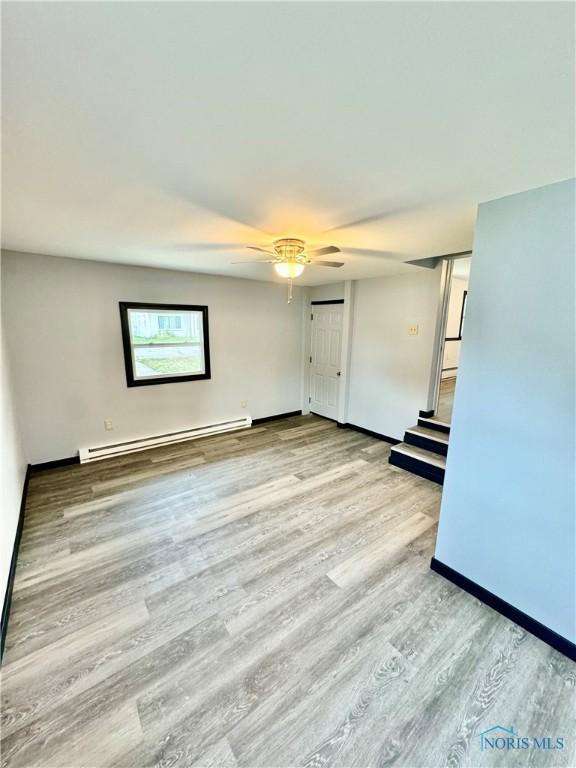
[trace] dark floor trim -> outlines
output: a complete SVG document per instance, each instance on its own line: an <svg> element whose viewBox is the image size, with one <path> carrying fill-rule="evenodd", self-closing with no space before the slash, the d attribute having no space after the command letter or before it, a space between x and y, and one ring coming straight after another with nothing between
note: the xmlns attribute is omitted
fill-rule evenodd
<svg viewBox="0 0 576 768"><path fill-rule="evenodd" d="M18 553L23 529L27 494L32 465L28 464L26 471L22 494L18 523L14 540L10 565L8 580L2 610L0 630L0 662L3 656L10 612L12 595L15 577Z"/></svg>
<svg viewBox="0 0 576 768"><path fill-rule="evenodd" d="M393 445L399 444L402 441L380 433L355 425L351 423L345 423L337 422L337 426L340 428L347 428L368 435L377 439L382 440L389 443Z"/></svg>
<svg viewBox="0 0 576 768"><path fill-rule="evenodd" d="M323 305L344 304L344 299L336 299L332 300L323 300L311 301L311 305L314 306Z"/></svg>
<svg viewBox="0 0 576 768"><path fill-rule="evenodd" d="M430 564L431 569L481 601L499 613L520 626L572 660L576 661L576 645L502 599L433 557Z"/></svg>
<svg viewBox="0 0 576 768"><path fill-rule="evenodd" d="M71 457L30 465L31 472L36 472L72 465L80 463L80 459L78 455Z"/></svg>
<svg viewBox="0 0 576 768"><path fill-rule="evenodd" d="M283 419L296 416L302 416L302 410L298 410L296 411L288 412L271 416L254 419L252 421L252 425L256 425L276 420Z"/></svg>
<svg viewBox="0 0 576 768"><path fill-rule="evenodd" d="M313 415L318 417L319 418L327 420L338 425L339 424L336 419L319 414L312 411L310 411L310 415Z"/></svg>
<svg viewBox="0 0 576 768"><path fill-rule="evenodd" d="M434 410L429 410L423 411L425 410L420 410L419 413L419 417L424 418L430 418L434 416L435 412Z"/></svg>

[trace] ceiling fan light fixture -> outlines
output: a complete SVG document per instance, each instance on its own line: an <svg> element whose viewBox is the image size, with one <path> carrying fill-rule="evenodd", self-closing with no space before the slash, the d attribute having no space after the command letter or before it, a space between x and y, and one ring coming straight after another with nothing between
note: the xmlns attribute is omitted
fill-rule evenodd
<svg viewBox="0 0 576 768"><path fill-rule="evenodd" d="M279 262L274 264L274 269L279 276L283 278L293 279L298 277L304 272L305 265L294 261L288 262Z"/></svg>

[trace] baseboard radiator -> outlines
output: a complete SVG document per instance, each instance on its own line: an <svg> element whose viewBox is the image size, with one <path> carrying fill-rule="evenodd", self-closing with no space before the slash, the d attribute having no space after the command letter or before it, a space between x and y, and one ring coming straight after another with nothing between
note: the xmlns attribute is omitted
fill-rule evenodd
<svg viewBox="0 0 576 768"><path fill-rule="evenodd" d="M188 429L150 436L127 441L93 447L79 448L80 463L87 463L115 456L119 456L169 444L191 440L211 435L251 428L252 420L250 416L239 419L226 421Z"/></svg>

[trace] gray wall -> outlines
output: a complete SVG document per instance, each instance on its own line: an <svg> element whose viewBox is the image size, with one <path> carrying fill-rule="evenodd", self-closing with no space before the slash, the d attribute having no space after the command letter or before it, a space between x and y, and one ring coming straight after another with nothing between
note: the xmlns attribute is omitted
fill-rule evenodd
<svg viewBox="0 0 576 768"><path fill-rule="evenodd" d="M574 495L575 465L574 440L574 220L575 188L573 179L480 205L475 242L466 324L452 423L452 430L435 557L568 639L576 640L575 598L576 556Z"/></svg>
<svg viewBox="0 0 576 768"><path fill-rule="evenodd" d="M351 367L347 421L351 423L400 440L406 428L415 424L420 410L426 407L434 342L440 287L441 268L431 270L414 267L414 272L398 276L360 280L355 282L351 348ZM419 325L418 336L408 335L408 325Z"/></svg>
<svg viewBox="0 0 576 768"><path fill-rule="evenodd" d="M3 257L5 322L25 449L31 464L74 455L82 447L210 423L250 413L255 418L301 409L302 324L304 292L296 288L293 304L286 304L286 285L38 255L5 253ZM212 380L128 388L126 384L118 305L119 300L209 305ZM110 418L115 430L105 433L103 421Z"/></svg>
<svg viewBox="0 0 576 768"><path fill-rule="evenodd" d="M336 283L326 284L315 286L309 289L310 295L310 299L314 301L337 300L344 299L345 289L344 282L338 282Z"/></svg>
<svg viewBox="0 0 576 768"><path fill-rule="evenodd" d="M0 458L1 490L2 496L0 510L0 606L3 602L7 584L13 547L18 520L26 468L26 464L14 402L14 393L4 331L4 322L0 325L1 347L1 380L0 403ZM0 311L0 318L3 318L3 305Z"/></svg>

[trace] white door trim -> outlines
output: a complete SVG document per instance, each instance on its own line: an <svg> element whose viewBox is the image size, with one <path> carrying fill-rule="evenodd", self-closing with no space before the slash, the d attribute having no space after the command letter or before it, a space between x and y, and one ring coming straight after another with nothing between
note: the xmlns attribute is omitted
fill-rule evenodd
<svg viewBox="0 0 576 768"><path fill-rule="evenodd" d="M302 414L306 415L310 413L309 401L310 391L310 362L309 362L311 343L311 309L310 288L304 288L303 292L302 311L301 334L302 364L301 362L301 406Z"/></svg>
<svg viewBox="0 0 576 768"><path fill-rule="evenodd" d="M435 336L428 397L426 406L426 410L436 412L438 406L445 341L445 334L447 325L453 262L453 258L442 258L442 271L438 303Z"/></svg>
<svg viewBox="0 0 576 768"><path fill-rule="evenodd" d="M352 350L353 322L355 287L356 281L344 281L344 295L342 328L341 361L340 369L341 373L338 399L337 418L338 423L346 424L349 405L350 375ZM311 342L313 305L311 304L310 289L307 287L303 310L303 317L302 360L303 364L302 377L302 414L310 414L311 380L310 372L311 368L310 360L311 348ZM341 304L343 299L333 299Z"/></svg>
<svg viewBox="0 0 576 768"><path fill-rule="evenodd" d="M313 413L337 421L339 412L342 389L342 345L344 310L345 305L343 299L311 301L311 351L309 360L310 372L310 408ZM337 351L333 345L338 344Z"/></svg>
<svg viewBox="0 0 576 768"><path fill-rule="evenodd" d="M355 281L345 281L344 308L342 326L341 359L341 379L339 393L338 412L337 421L341 424L346 424L348 411L350 384L350 376L352 349L352 337L355 285Z"/></svg>
<svg viewBox="0 0 576 768"><path fill-rule="evenodd" d="M441 283L438 306L436 328L428 398L426 408L436 413L440 396L440 389L444 356L448 315L454 263L456 259L468 257L473 255L473 250L442 256L442 270Z"/></svg>

